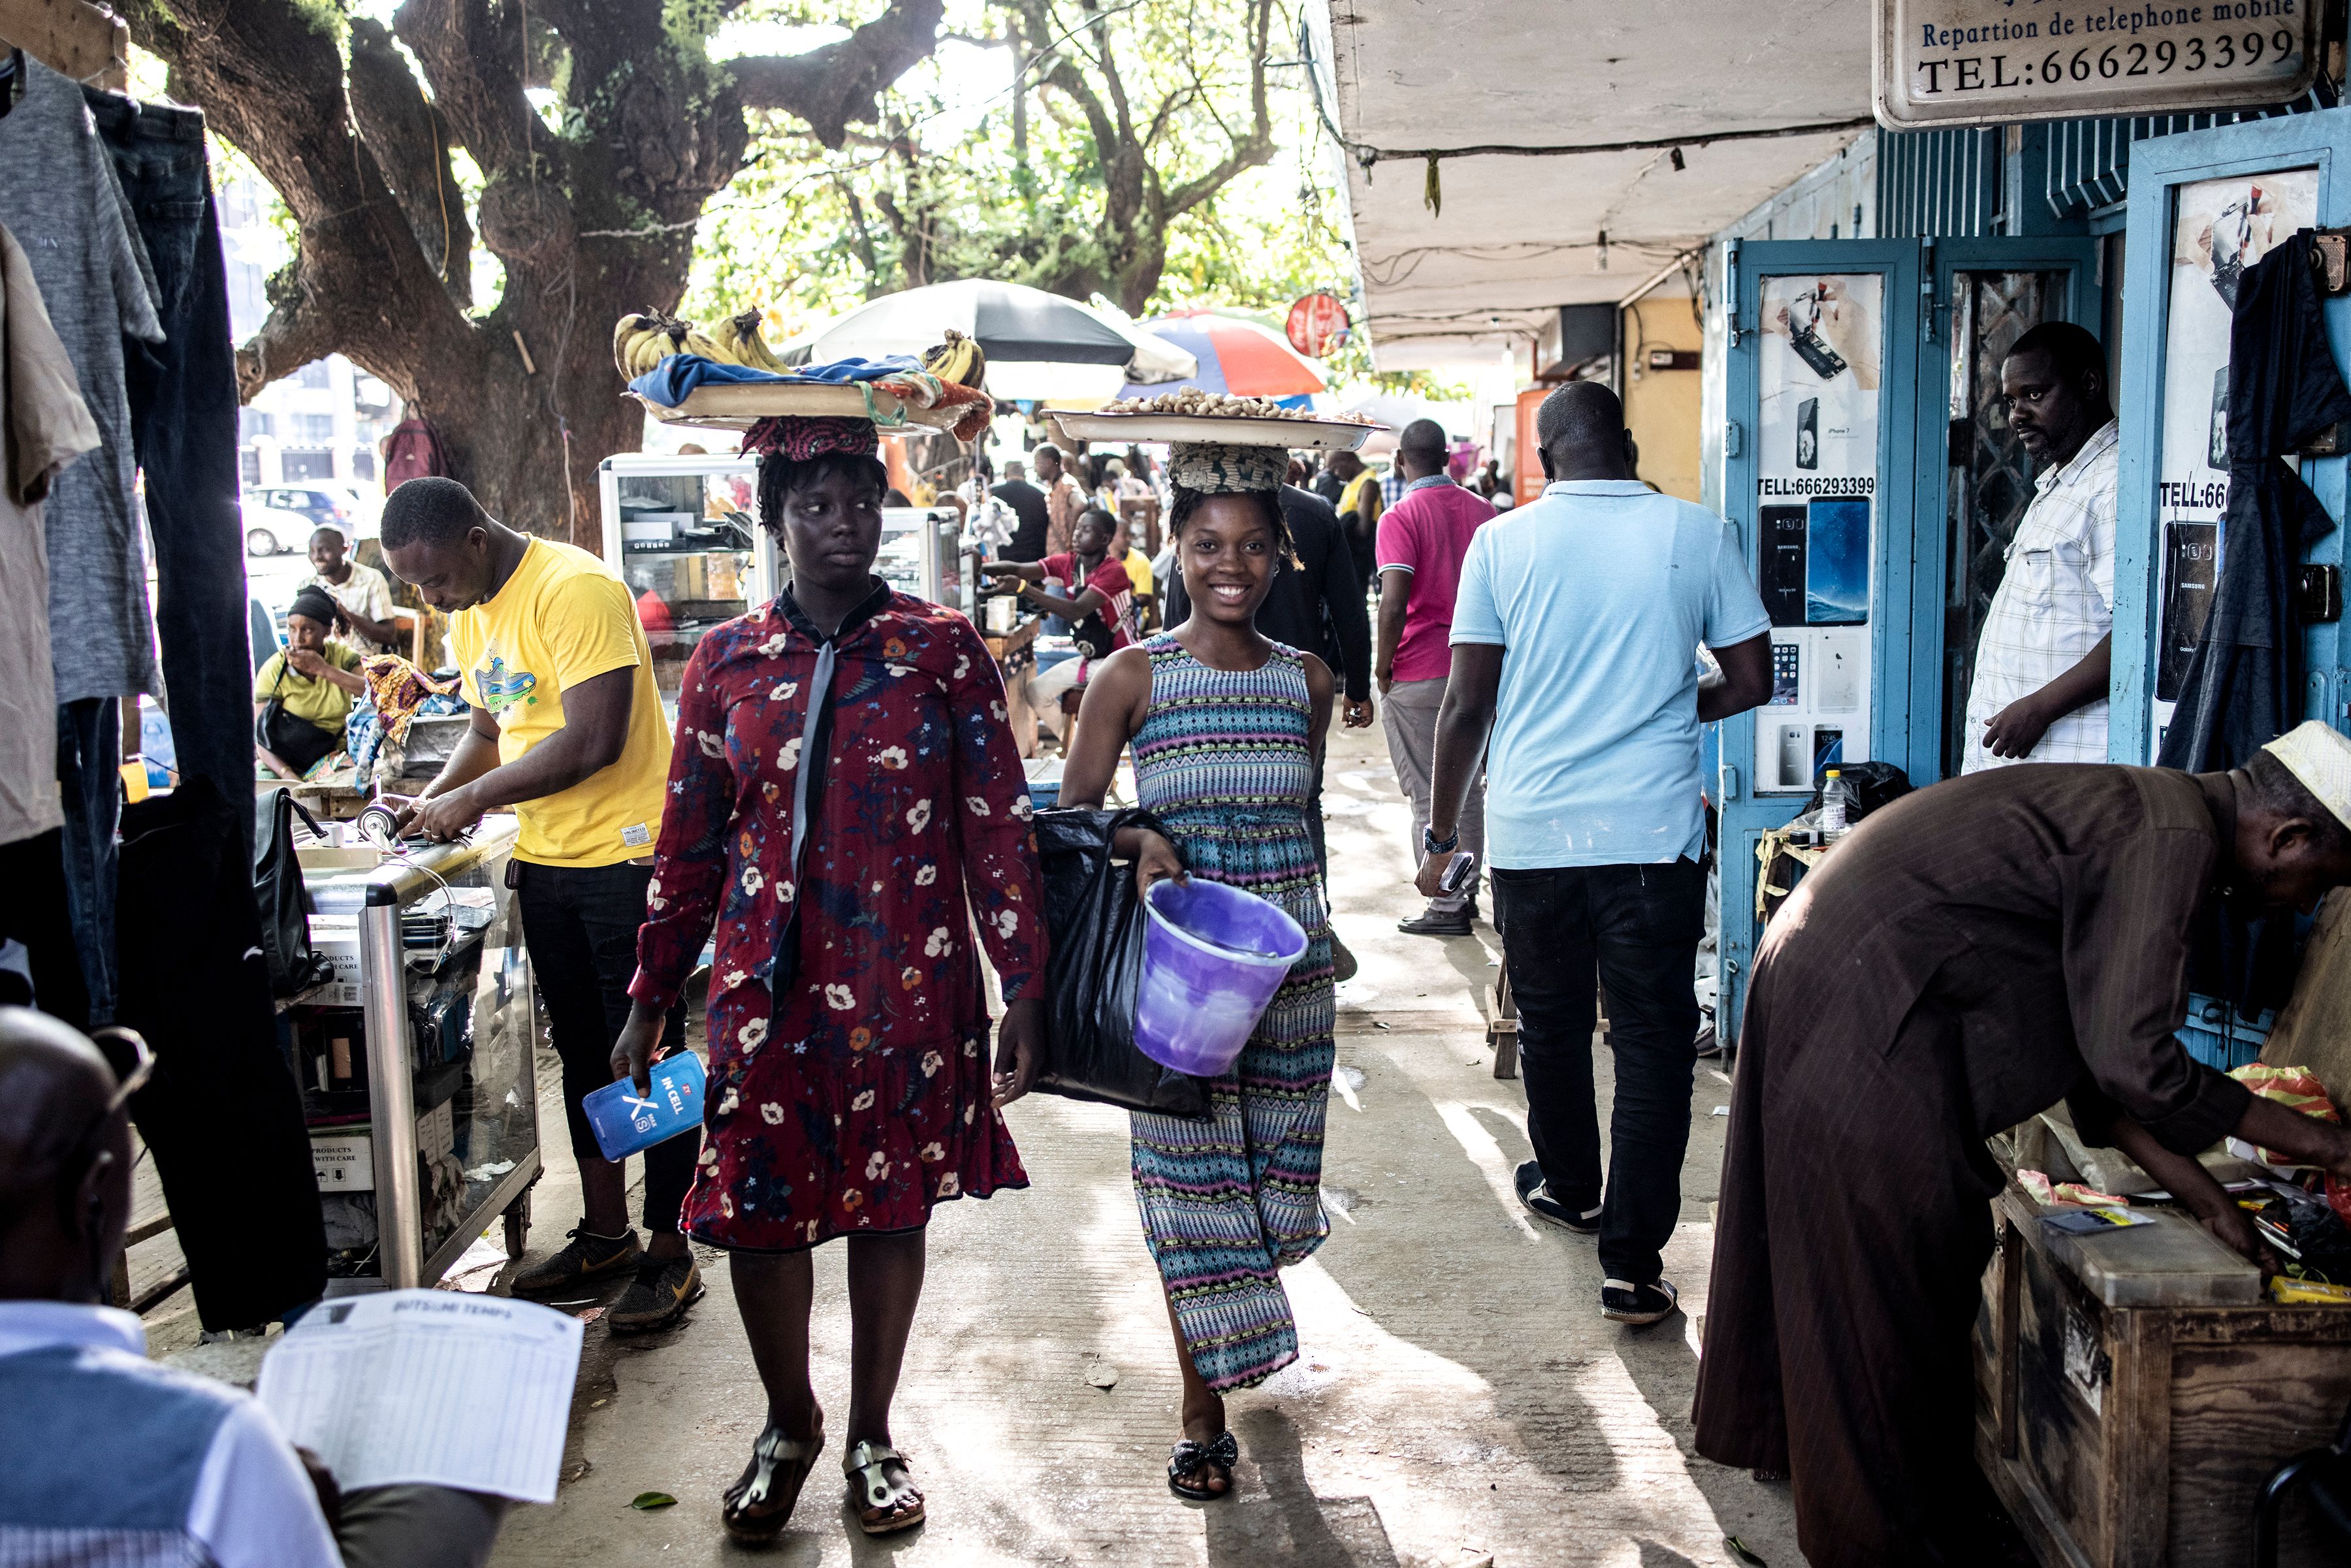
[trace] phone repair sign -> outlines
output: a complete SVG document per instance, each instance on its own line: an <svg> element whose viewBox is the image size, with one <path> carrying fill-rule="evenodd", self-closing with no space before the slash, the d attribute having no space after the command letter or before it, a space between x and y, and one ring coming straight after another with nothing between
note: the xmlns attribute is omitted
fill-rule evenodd
<svg viewBox="0 0 2351 1568"><path fill-rule="evenodd" d="M1884 127L1897 130L2097 116L2123 116L2283 103L2310 90L2321 64L2323 8L2317 0L2194 0L2175 4L2068 0L1876 0L1875 116Z"/></svg>

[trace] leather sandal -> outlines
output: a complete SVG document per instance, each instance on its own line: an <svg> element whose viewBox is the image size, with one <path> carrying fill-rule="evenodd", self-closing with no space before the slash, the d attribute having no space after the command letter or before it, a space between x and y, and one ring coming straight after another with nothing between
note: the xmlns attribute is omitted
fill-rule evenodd
<svg viewBox="0 0 2351 1568"><path fill-rule="evenodd" d="M739 1542L756 1544L773 1541L787 1525L807 1479L824 1444L821 1427L808 1439L796 1441L787 1437L779 1426L768 1424L755 1441L751 1461L739 1479L722 1495L722 1523L728 1536ZM753 1514L754 1508L769 1511Z"/></svg>
<svg viewBox="0 0 2351 1568"><path fill-rule="evenodd" d="M854 1445L843 1461L848 1485L848 1500L862 1531L870 1537L897 1532L923 1522L925 1517L923 1495L909 1482L892 1482L883 1468L893 1461L904 1468L904 1458L890 1446L868 1440ZM867 1518L869 1511L882 1511L879 1519Z"/></svg>
<svg viewBox="0 0 2351 1568"><path fill-rule="evenodd" d="M1207 1444L1186 1437L1172 1446L1168 1466L1168 1485L1173 1493L1188 1500L1211 1501L1232 1495L1232 1474L1238 1458L1238 1440L1228 1429ZM1222 1492L1186 1484L1184 1478L1196 1473L1210 1465L1222 1469L1228 1484Z"/></svg>

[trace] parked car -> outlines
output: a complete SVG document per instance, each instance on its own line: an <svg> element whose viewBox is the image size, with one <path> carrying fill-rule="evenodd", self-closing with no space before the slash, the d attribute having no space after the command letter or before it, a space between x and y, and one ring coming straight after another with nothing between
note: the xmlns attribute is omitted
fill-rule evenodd
<svg viewBox="0 0 2351 1568"><path fill-rule="evenodd" d="M305 549L309 536L319 525L304 513L267 505L250 496L241 502L246 549L249 557L266 558L287 550Z"/></svg>
<svg viewBox="0 0 2351 1568"><path fill-rule="evenodd" d="M304 530L302 538L284 541L292 547L306 543L308 533L319 527L334 527L343 531L348 540L353 538L351 497L329 482L307 486L263 487L250 493L248 500L256 500L265 507L298 513L311 520L309 528Z"/></svg>

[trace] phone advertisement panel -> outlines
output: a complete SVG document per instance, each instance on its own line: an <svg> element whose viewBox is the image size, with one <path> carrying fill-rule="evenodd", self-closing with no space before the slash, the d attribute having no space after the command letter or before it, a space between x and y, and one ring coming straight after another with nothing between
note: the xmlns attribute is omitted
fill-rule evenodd
<svg viewBox="0 0 2351 1568"><path fill-rule="evenodd" d="M1808 793L1824 767L1868 757L1868 677L1884 354L1884 277L1872 273L1770 276L1761 279L1756 454L1759 589L1772 622L1773 695L1758 716L1755 777L1759 794Z"/></svg>
<svg viewBox="0 0 2351 1568"><path fill-rule="evenodd" d="M2315 224L2318 192L2316 169L2297 168L2181 185L2175 194L2158 492L2161 544L2157 602L2159 612L2148 763L2158 755L2189 659L2199 639L2228 543L2222 516L2228 484L2225 424L2232 309L2243 273L2288 235Z"/></svg>

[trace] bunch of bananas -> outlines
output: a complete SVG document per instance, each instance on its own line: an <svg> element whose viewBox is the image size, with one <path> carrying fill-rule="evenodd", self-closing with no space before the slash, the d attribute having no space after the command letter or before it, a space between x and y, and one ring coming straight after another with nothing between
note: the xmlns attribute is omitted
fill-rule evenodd
<svg viewBox="0 0 2351 1568"><path fill-rule="evenodd" d="M716 323L708 335L713 349L708 357L758 370L782 372L786 368L760 336L761 312L753 308Z"/></svg>
<svg viewBox="0 0 2351 1568"><path fill-rule="evenodd" d="M653 311L627 314L616 324L613 336L614 362L625 378L633 379L656 368L664 358L681 351L692 324Z"/></svg>
<svg viewBox="0 0 2351 1568"><path fill-rule="evenodd" d="M977 340L950 327L945 333L945 341L923 354L921 362L924 370L944 381L976 389L983 384L987 366L984 353Z"/></svg>
<svg viewBox="0 0 2351 1568"><path fill-rule="evenodd" d="M693 354L718 361L766 371L780 371L783 367L758 336L759 312L750 310L722 321L708 334L692 321L648 310L622 317L614 329L613 346L616 365L624 376L632 379L656 368L664 358L679 353Z"/></svg>

